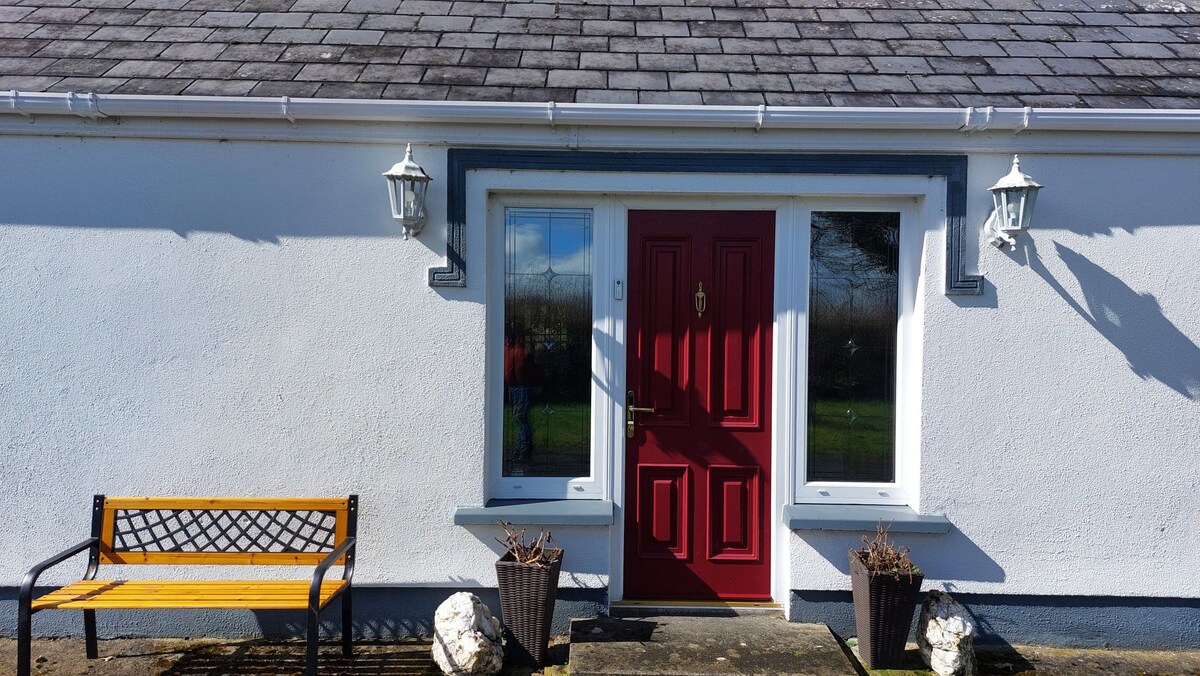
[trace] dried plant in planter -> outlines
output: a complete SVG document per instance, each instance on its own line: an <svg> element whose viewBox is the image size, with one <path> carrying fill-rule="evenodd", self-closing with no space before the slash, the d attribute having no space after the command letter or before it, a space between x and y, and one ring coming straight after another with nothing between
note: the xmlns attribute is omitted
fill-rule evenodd
<svg viewBox="0 0 1200 676"><path fill-rule="evenodd" d="M888 540L887 530L880 520L873 540L866 535L861 536L865 546L857 550L851 550L851 554L856 556L873 575L880 574L893 574L897 579L902 575L907 575L911 578L915 575L920 575L921 571L909 558L910 549L906 547L901 548L896 546Z"/></svg>
<svg viewBox="0 0 1200 676"><path fill-rule="evenodd" d="M535 539L527 543L525 528L517 531L511 523L500 520L499 524L505 533L505 540L497 539L497 541L504 545L515 561L525 564L529 564L541 567L549 566L562 557L562 549L555 547L551 533L547 531L540 531Z"/></svg>

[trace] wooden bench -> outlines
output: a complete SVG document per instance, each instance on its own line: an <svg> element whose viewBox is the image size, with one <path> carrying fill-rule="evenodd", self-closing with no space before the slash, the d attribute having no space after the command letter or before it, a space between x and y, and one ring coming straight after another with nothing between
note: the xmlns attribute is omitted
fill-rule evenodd
<svg viewBox="0 0 1200 676"><path fill-rule="evenodd" d="M117 497L94 496L91 538L34 566L26 575L19 593L17 676L30 676L32 614L46 610L83 610L87 658L97 658L96 610L116 609L195 609L307 610L307 676L317 676L319 614L335 597L342 597L342 654L351 656L352 578L354 569L358 506L356 495L338 499ZM310 580L205 580L197 581L96 579L101 564L160 564L295 565L316 566ZM88 565L82 580L33 598L34 585L45 570L87 550ZM334 565L344 566L341 580L324 581L327 570Z"/></svg>

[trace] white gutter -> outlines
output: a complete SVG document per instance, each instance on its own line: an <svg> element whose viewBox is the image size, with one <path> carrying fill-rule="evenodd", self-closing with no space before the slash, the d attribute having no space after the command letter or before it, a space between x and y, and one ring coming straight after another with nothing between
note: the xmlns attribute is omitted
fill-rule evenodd
<svg viewBox="0 0 1200 676"><path fill-rule="evenodd" d="M27 93L14 90L0 93L0 114L76 116L91 119L110 117L207 118L299 121L303 120L373 122L428 122L446 124L496 124L589 126L794 129L957 130L967 132L1004 130L1097 131L1200 133L1200 110L1155 109L953 108L862 108L759 106L716 106L415 101L123 95L60 93Z"/></svg>

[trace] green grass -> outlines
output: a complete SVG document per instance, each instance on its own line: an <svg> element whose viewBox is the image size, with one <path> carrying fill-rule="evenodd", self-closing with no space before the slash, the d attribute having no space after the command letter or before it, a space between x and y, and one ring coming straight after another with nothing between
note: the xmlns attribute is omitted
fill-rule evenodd
<svg viewBox="0 0 1200 676"><path fill-rule="evenodd" d="M895 407L893 403L881 400L866 400L852 401L833 399L822 399L811 403L808 427L808 445L810 477L817 478L852 476L856 479L875 480L891 480L895 442ZM853 412L853 418L845 414L848 410Z"/></svg>

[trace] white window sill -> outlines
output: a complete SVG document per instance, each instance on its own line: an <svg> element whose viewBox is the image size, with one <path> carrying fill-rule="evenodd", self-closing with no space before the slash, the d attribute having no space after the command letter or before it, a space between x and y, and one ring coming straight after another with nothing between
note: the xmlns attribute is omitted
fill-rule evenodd
<svg viewBox="0 0 1200 676"><path fill-rule="evenodd" d="M854 531L870 533L875 531L876 525L880 520L890 533L916 533L943 534L949 532L952 523L943 515L920 515L907 506L795 504L783 506L783 522L792 530Z"/></svg>
<svg viewBox="0 0 1200 676"><path fill-rule="evenodd" d="M613 503L607 500L490 500L485 506L470 506L458 507L454 514L454 525L496 525L497 521L502 520L518 525L608 526L614 524Z"/></svg>

